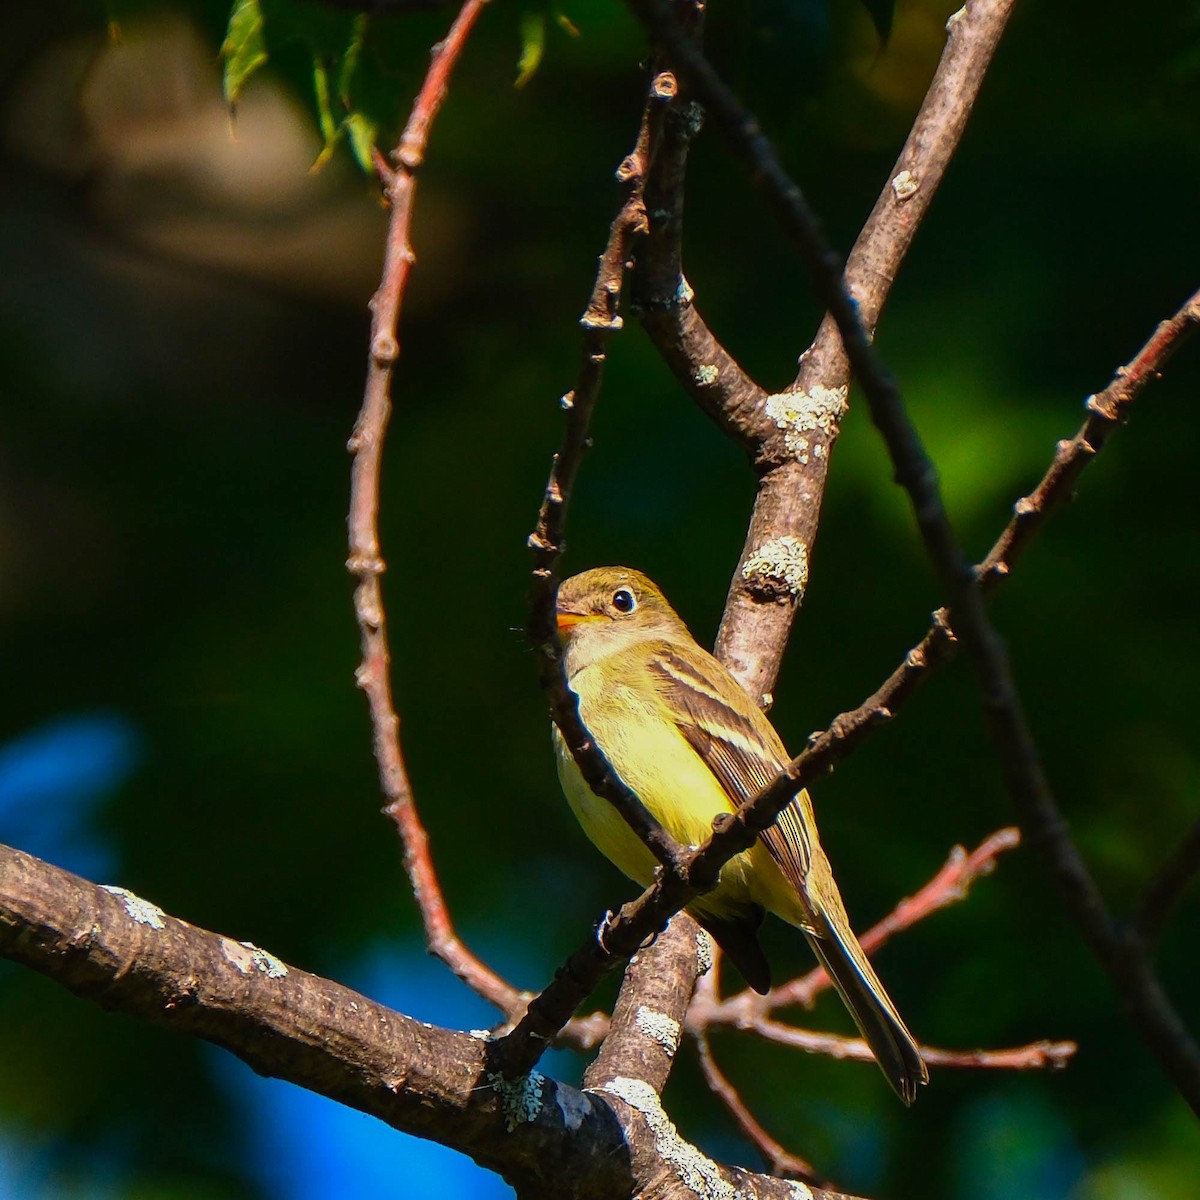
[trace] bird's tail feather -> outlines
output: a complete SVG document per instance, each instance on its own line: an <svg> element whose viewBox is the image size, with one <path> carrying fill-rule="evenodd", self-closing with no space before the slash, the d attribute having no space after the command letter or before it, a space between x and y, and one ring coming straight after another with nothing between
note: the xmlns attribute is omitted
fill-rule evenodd
<svg viewBox="0 0 1200 1200"><path fill-rule="evenodd" d="M928 1070L915 1041L907 1029L853 934L843 939L823 921L826 927L821 934L809 933L809 940L816 955L829 975L888 1081L905 1104L911 1105L915 1098L917 1085L928 1083Z"/></svg>

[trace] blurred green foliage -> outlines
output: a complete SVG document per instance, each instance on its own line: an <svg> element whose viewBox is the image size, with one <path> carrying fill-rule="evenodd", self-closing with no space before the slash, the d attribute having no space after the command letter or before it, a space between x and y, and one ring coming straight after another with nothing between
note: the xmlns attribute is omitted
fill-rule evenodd
<svg viewBox="0 0 1200 1200"><path fill-rule="evenodd" d="M220 92L228 0L114 6L61 2L0 15L3 128L0 312L0 742L63 714L101 707L125 714L148 747L142 768L96 815L125 885L185 919L265 946L289 962L342 977L379 942L419 936L393 830L381 816L365 708L352 683L358 652L344 562L348 437L359 400L382 223L374 190L340 153L316 182L305 172L330 139L315 128L311 37L269 42L270 64L246 82L231 140ZM412 278L384 480L383 540L397 699L412 776L451 907L468 941L511 942L518 984L537 987L595 919L630 891L581 837L557 791L542 702L522 635L530 531L580 349L575 325L617 196L611 173L633 142L644 42L622 6L564 5L580 37L549 35L538 70L516 91L522 8L490 5L455 77L419 183ZM877 339L937 462L962 537L981 554L1082 414L1081 403L1200 282L1200 19L1194 5L1148 0L1135 16L1035 1L1019 7L961 149L895 290ZM1200 1170L1198 1133L1061 913L1031 854L1021 850L960 904L891 944L879 967L912 1028L935 1046L1006 1046L1045 1037L1078 1039L1078 1059L1054 1076L939 1071L913 1111L900 1111L873 1069L802 1058L726 1036L716 1053L771 1130L855 1192L978 1200L1006 1194L1100 1200L1192 1196ZM1127 906L1199 807L1200 746L1190 720L1200 648L1196 503L1198 351L1192 346L1144 400L994 602L1055 789L1114 907ZM0 1116L12 1135L52 1145L66 1194L93 1195L95 1157L121 1147L113 1196L262 1195L244 1166L247 1135L201 1048L77 1002L44 980L0 963ZM627 561L658 579L703 641L713 636L754 490L741 455L693 410L632 322L616 341L570 526L567 569ZM757 106L838 247L848 247L883 183L935 63L948 4L907 0L883 50L861 5L822 7L823 36L770 46L737 4L711 6L712 54ZM875 433L856 405L836 451L811 587L777 692L776 723L792 746L869 693L920 635L939 597ZM954 664L815 794L823 829L853 916L865 925L929 878L950 848L1012 822L968 671ZM734 353L769 387L785 385L820 316L798 265L712 134L696 145L687 210L686 267L703 312ZM450 10L370 21L354 78L384 144L396 133ZM1192 1029L1200 1028L1195 888L1168 928L1159 957L1163 981ZM667 1095L682 1131L716 1153L753 1162L686 1061ZM352 15L275 0L329 31L329 54L345 55ZM808 966L801 940L776 927L767 938L780 972ZM811 1020L845 1028L835 1002L821 1003Z"/></svg>

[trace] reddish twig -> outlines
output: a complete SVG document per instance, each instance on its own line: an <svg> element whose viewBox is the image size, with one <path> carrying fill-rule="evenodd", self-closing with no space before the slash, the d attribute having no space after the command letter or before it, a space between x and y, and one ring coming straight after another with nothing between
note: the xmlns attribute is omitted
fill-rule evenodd
<svg viewBox="0 0 1200 1200"><path fill-rule="evenodd" d="M930 1066L940 1066L963 1069L1036 1070L1063 1070L1078 1051L1078 1044L1072 1041L1056 1041L1042 1040L1024 1046L996 1050L954 1051L922 1046L922 1055Z"/></svg>
<svg viewBox="0 0 1200 1200"><path fill-rule="evenodd" d="M1042 1040L1025 1046L995 1050L947 1050L920 1044L921 1055L929 1065L965 1069L975 1068L987 1069L1026 1070L1064 1067L1078 1049L1076 1043L1068 1041L1056 1042ZM876 1060L867 1044L860 1039L800 1029L774 1020L765 1018L754 1021L746 1029L778 1044L805 1052L838 1059L872 1063Z"/></svg>
<svg viewBox="0 0 1200 1200"><path fill-rule="evenodd" d="M705 1080L709 1088L725 1106L743 1134L760 1153L769 1171L775 1175L798 1178L808 1182L829 1187L830 1183L822 1178L808 1161L795 1155L770 1135L754 1116L734 1086L720 1070L713 1057L708 1039L702 1035L696 1038L699 1061Z"/></svg>
<svg viewBox="0 0 1200 1200"><path fill-rule="evenodd" d="M889 914L860 937L860 943L867 954L873 954L895 934L906 930L938 910L965 899L971 884L994 870L999 854L1017 847L1020 842L1019 830L1009 827L990 835L969 855L962 846L955 846L938 874L910 898L902 899ZM832 984L823 968L817 967L804 976L775 989L766 997L754 997L765 1002L764 1007L771 1010L790 1005L811 1006L820 992Z"/></svg>
<svg viewBox="0 0 1200 1200"><path fill-rule="evenodd" d="M399 354L398 324L401 305L414 258L409 239L417 170L424 156L430 127L445 96L447 81L487 0L466 0L444 41L435 47L429 68L393 157L394 166L378 155L376 161L391 210L381 283L371 302L370 354L363 403L349 445L352 459L348 569L355 578L354 608L361 635L362 659L355 678L367 697L373 730L373 741L387 813L397 825L404 845L405 865L422 917L430 949L473 989L506 1012L519 1007L525 997L472 954L458 938L446 906L429 850L427 836L417 813L401 747L389 676L390 655L380 581L385 565L379 546L378 521L381 457L391 406L390 392L393 368Z"/></svg>
<svg viewBox="0 0 1200 1200"><path fill-rule="evenodd" d="M969 854L960 845L953 848L945 864L933 878L913 896L900 901L888 915L861 936L860 943L869 954L875 952L892 936L909 928L938 910L964 899L975 881L991 873L1000 854L1016 847L1020 839L1017 829L1007 828L992 834ZM764 997L746 990L722 1000L709 980L698 992L689 1019L689 1028L700 1031L716 1024L744 1028L775 1010L792 1005L811 1007L819 993L831 985L823 968L818 967L800 977L773 989Z"/></svg>

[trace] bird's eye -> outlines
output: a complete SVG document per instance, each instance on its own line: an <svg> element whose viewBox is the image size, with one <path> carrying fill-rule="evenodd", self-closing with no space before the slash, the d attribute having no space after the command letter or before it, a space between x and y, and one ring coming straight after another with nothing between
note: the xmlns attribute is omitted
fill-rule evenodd
<svg viewBox="0 0 1200 1200"><path fill-rule="evenodd" d="M614 592L612 599L613 607L619 612L623 614L631 613L636 607L636 599L630 589L622 587Z"/></svg>

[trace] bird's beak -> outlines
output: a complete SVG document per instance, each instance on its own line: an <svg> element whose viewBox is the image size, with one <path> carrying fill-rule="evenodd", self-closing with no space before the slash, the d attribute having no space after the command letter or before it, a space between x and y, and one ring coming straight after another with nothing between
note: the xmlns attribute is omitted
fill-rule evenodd
<svg viewBox="0 0 1200 1200"><path fill-rule="evenodd" d="M556 615L557 628L560 635L565 637L570 634L577 625L595 619L597 614L581 613L558 609Z"/></svg>

